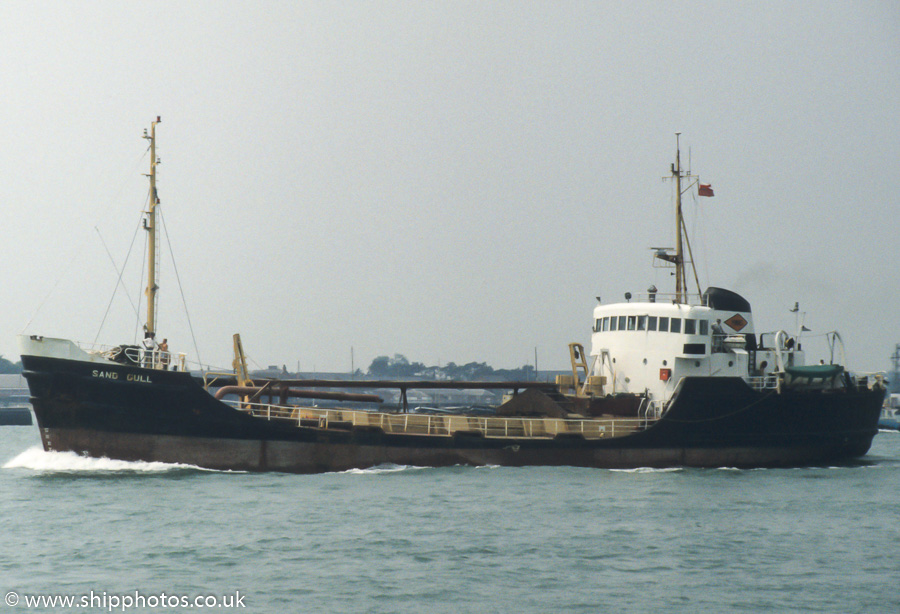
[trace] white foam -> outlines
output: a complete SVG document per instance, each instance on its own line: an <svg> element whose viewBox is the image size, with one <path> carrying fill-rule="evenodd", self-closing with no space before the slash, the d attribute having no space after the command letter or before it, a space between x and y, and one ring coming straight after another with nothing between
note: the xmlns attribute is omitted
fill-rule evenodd
<svg viewBox="0 0 900 614"><path fill-rule="evenodd" d="M388 463L364 469L353 468L340 473L350 474L369 475L373 475L415 470L427 469L427 467L423 467L407 465L398 465Z"/></svg>
<svg viewBox="0 0 900 614"><path fill-rule="evenodd" d="M48 452L38 446L34 446L21 453L4 464L3 469L21 468L44 472L129 472L140 473L163 472L186 469L201 470L203 469L193 465L173 463L116 460L104 457L98 458L82 456L70 451L66 452Z"/></svg>
<svg viewBox="0 0 900 614"><path fill-rule="evenodd" d="M385 474L406 471L415 471L431 469L435 469L435 467L427 466L403 465L399 465L387 463L364 469L353 468L339 473L351 474L370 475ZM454 465L451 467L459 468L476 469L496 469L501 468L501 465Z"/></svg>
<svg viewBox="0 0 900 614"><path fill-rule="evenodd" d="M663 473L683 471L683 468L679 467L658 468L648 467L637 467L639 468L625 469L611 469L611 471L618 472L643 474L644 473Z"/></svg>

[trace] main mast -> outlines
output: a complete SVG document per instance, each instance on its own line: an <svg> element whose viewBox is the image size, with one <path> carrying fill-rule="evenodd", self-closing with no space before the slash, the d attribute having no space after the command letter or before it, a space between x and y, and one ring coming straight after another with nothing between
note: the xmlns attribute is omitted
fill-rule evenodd
<svg viewBox="0 0 900 614"><path fill-rule="evenodd" d="M694 185L690 184L686 189L682 191L682 178L698 180L696 176L691 175L689 170L683 171L680 164L680 132L676 132L676 161L671 164L671 176L675 181L676 205L675 209L676 235L676 245L674 254L668 251L672 248L659 248L656 257L674 265L676 278L675 301L680 304L688 304L688 295L686 268L685 245L690 259L698 292L701 292L699 281L692 257L690 244L686 231L686 227L682 210L682 193Z"/></svg>
<svg viewBox="0 0 900 614"><path fill-rule="evenodd" d="M159 162L156 155L155 129L157 124L161 122L159 115L156 120L152 122L149 136L145 131L144 137L150 141L150 184L149 207L144 223L144 227L148 232L148 280L145 292L147 299L147 319L145 325L145 333L156 333L156 314L157 294L159 287L158 283L157 224L157 217L156 208L159 203L156 185L156 167Z"/></svg>
<svg viewBox="0 0 900 614"><path fill-rule="evenodd" d="M682 231L683 221L681 191L680 142L680 133L676 131L676 161L672 168L672 173L675 178L676 186L676 252L675 256L676 278L676 301L680 304L686 303L685 273L683 247L683 235Z"/></svg>

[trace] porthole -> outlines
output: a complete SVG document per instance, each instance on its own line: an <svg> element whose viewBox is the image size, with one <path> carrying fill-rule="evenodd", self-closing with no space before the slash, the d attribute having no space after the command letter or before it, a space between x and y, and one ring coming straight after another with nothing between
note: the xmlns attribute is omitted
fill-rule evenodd
<svg viewBox="0 0 900 614"><path fill-rule="evenodd" d="M700 367L701 364L700 361L695 361L695 367Z"/></svg>
<svg viewBox="0 0 900 614"><path fill-rule="evenodd" d="M667 365L667 361L665 360L662 361L663 366L666 366Z"/></svg>
<svg viewBox="0 0 900 614"><path fill-rule="evenodd" d="M643 360L643 364L646 365L648 361L647 360L645 357Z"/></svg>
<svg viewBox="0 0 900 614"><path fill-rule="evenodd" d="M728 364L729 367L733 367L734 363L733 361L729 361Z"/></svg>

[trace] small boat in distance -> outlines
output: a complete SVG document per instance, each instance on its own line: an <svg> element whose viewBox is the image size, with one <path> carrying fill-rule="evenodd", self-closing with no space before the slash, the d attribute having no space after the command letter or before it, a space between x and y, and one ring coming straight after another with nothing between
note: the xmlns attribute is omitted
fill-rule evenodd
<svg viewBox="0 0 900 614"><path fill-rule="evenodd" d="M0 426L29 426L33 424L32 416L30 408L26 405L19 405L15 406L0 406Z"/></svg>
<svg viewBox="0 0 900 614"><path fill-rule="evenodd" d="M888 392L885 399L878 425L880 429L889 430L900 430L900 343L895 345L895 350L890 358L892 363L892 371L888 374L889 379Z"/></svg>
<svg viewBox="0 0 900 614"><path fill-rule="evenodd" d="M28 404L29 400L28 391L21 376L17 374L0 374L0 426L27 426L33 424L31 409Z"/></svg>
<svg viewBox="0 0 900 614"><path fill-rule="evenodd" d="M882 412L878 422L878 426L880 429L891 430L900 430L900 409L887 405L882 408Z"/></svg>
<svg viewBox="0 0 900 614"><path fill-rule="evenodd" d="M879 419L878 424L879 429L888 430L900 430L900 393L889 393L885 399ZM895 378L899 375L895 364L895 368L891 382L891 387L894 387Z"/></svg>
<svg viewBox="0 0 900 614"><path fill-rule="evenodd" d="M682 193L699 185L700 180L681 168L679 145L670 172L676 187L676 248L657 248L656 261L675 268L676 292L665 296L652 286L644 298L594 306L590 353L578 342L569 345L572 374L554 382L488 382L253 380L248 376L239 337L235 336L235 373L223 374L196 375L186 370L184 360L154 346L156 279L153 250L147 286L147 346L92 347L36 335L19 336L19 347L44 448L96 457L191 464L212 469L308 473L370 467L388 463L418 466L481 465L563 465L604 468L669 467L753 467L798 466L846 461L865 455L875 435L884 392L883 377L852 374L840 363L808 366L799 340L783 331L757 332L749 302L730 290L711 287L693 294L688 291L687 266L690 247L681 210ZM511 393L494 415L472 412L418 414L407 411L406 391L435 388L495 388ZM150 205L146 223L151 251L155 245L156 169L155 142L157 120L151 127ZM379 402L378 389L400 389L403 402L399 410L367 409L353 404ZM339 400L348 407L328 409L312 406L308 398ZM835 332L830 341L838 348L841 339ZM704 184L701 195L712 195L712 188Z"/></svg>

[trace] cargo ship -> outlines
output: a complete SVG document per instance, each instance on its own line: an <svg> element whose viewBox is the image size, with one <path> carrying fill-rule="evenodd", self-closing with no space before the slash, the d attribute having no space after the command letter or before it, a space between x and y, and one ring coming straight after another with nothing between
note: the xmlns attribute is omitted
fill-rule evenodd
<svg viewBox="0 0 900 614"><path fill-rule="evenodd" d="M682 195L695 189L700 196L712 196L712 188L681 167L678 138L670 176L675 185L675 248L654 248L657 265L674 268L675 292L665 295L652 286L644 296L594 305L589 352L579 343L568 344L572 375L558 376L554 382L486 382L255 380L248 375L239 337L235 336L234 373L192 373L183 357L155 344L156 254L148 253L146 344L96 346L37 335L20 335L19 348L43 445L47 451L70 451L93 457L188 464L211 469L307 473L345 470L389 464L408 466L496 465L505 466L571 466L601 468L676 467L772 467L817 465L851 461L866 454L876 433L885 390L883 376L852 374L836 356L842 346L839 334L831 334L832 361L807 366L800 333L757 332L748 300L722 287L689 292L687 272L692 259L682 211ZM506 391L508 400L487 416L484 412L416 413L406 402L407 391L433 388L492 388ZM150 129L150 196L145 225L150 251L156 244L156 119ZM391 410L378 406L380 389L399 389L403 403ZM342 406L322 408L313 399L328 399Z"/></svg>

